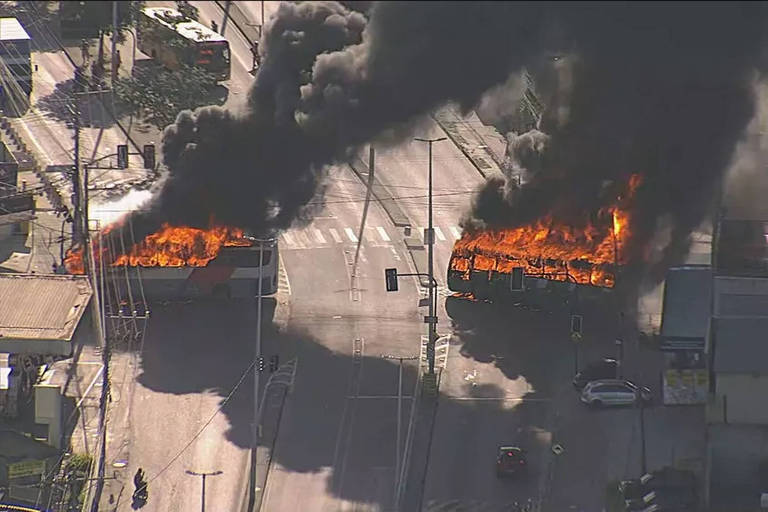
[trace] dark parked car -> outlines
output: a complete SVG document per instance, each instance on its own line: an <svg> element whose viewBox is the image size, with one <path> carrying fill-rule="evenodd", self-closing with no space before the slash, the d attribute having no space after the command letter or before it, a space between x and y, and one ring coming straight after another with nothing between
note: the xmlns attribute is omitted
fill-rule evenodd
<svg viewBox="0 0 768 512"><path fill-rule="evenodd" d="M575 375L572 382L576 389L581 389L589 382L596 380L613 379L617 378L617 372L618 364L615 359L605 358L601 360L593 362L589 364Z"/></svg>
<svg viewBox="0 0 768 512"><path fill-rule="evenodd" d="M496 465L496 471L497 477L516 475L527 468L527 459L525 451L518 447L514 446L501 446L498 450Z"/></svg>

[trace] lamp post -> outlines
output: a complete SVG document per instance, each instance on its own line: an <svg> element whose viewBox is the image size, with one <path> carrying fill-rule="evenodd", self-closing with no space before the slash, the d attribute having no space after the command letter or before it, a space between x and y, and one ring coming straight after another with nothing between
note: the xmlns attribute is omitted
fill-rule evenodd
<svg viewBox="0 0 768 512"><path fill-rule="evenodd" d="M397 412L396 462L395 473L395 503L397 499L400 482L399 482L401 471L401 460L402 456L401 452L402 404L403 365L403 361L410 360L418 360L419 356L412 356L408 357L389 355L382 355L381 357L385 359L393 359L399 361L398 383Z"/></svg>
<svg viewBox="0 0 768 512"><path fill-rule="evenodd" d="M432 139L416 138L414 140L427 143L429 147L428 195L428 229L425 237L428 248L428 273L430 281L429 296L429 315L428 317L429 331L427 347L428 365L428 373L434 376L435 358L436 326L437 321L436 314L436 302L433 272L433 254L434 238L433 219L432 196L432 147L433 143L447 140L446 136Z"/></svg>
<svg viewBox="0 0 768 512"><path fill-rule="evenodd" d="M205 501L206 479L207 476L217 476L223 473L222 471L208 472L196 472L189 470L184 471L189 475L196 476L202 476L202 499L201 508L202 512L205 512Z"/></svg>
<svg viewBox="0 0 768 512"><path fill-rule="evenodd" d="M260 408L259 399L259 382L260 372L257 363L261 355L262 321L263 276L264 254L265 243L274 246L274 239L255 239L259 244L259 265L257 299L257 320L256 343L254 361L254 401L252 443L252 452L251 454L252 466L251 474L253 495L255 497L256 488L257 452L260 432L259 417Z"/></svg>

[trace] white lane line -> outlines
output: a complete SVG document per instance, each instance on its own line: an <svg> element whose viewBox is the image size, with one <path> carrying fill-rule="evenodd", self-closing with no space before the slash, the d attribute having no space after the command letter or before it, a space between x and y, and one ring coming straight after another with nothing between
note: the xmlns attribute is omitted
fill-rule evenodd
<svg viewBox="0 0 768 512"><path fill-rule="evenodd" d="M354 232L351 228L347 227L348 228L344 228L344 230L347 236L351 242L358 242L358 239Z"/></svg>
<svg viewBox="0 0 768 512"><path fill-rule="evenodd" d="M442 231L439 227L434 227L434 231L436 236L438 240L442 241L446 241L446 238Z"/></svg>
<svg viewBox="0 0 768 512"><path fill-rule="evenodd" d="M379 226L375 228L378 232L383 241L388 242L390 241L390 238L388 234L384 228L380 226Z"/></svg>
<svg viewBox="0 0 768 512"><path fill-rule="evenodd" d="M336 229L332 228L329 228L329 231L332 237L336 243L342 243L342 239Z"/></svg>
<svg viewBox="0 0 768 512"><path fill-rule="evenodd" d="M291 246L295 244L293 238L289 233L285 232L281 235L285 244Z"/></svg>
<svg viewBox="0 0 768 512"><path fill-rule="evenodd" d="M304 230L296 230L295 235L298 241L298 245L303 248L307 248L312 246L312 241Z"/></svg>
<svg viewBox="0 0 768 512"><path fill-rule="evenodd" d="M327 243L325 238L320 230L314 227L313 232L317 241L323 244Z"/></svg>
<svg viewBox="0 0 768 512"><path fill-rule="evenodd" d="M452 226L449 228L454 237L457 239L461 238L461 232L458 227L454 226Z"/></svg>

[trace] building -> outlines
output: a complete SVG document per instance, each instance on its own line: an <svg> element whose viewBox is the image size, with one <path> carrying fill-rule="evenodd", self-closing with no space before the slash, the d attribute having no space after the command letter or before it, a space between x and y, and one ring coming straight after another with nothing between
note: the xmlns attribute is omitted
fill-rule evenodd
<svg viewBox="0 0 768 512"><path fill-rule="evenodd" d="M71 356L75 344L92 343L93 331L87 310L93 292L86 276L18 274L0 274L0 353L7 353L10 368L5 399L5 406L0 413L12 418L18 415L19 398L31 396L43 362ZM54 424L53 429L58 433L58 428ZM56 440L56 435L48 436Z"/></svg>
<svg viewBox="0 0 768 512"><path fill-rule="evenodd" d="M56 468L59 454L57 449L45 443L12 430L0 430L0 488L7 489L7 496L3 497L2 501L15 503L34 504L39 497L40 487L37 485L46 474L46 472ZM0 511L5 510L0 504Z"/></svg>
<svg viewBox="0 0 768 512"><path fill-rule="evenodd" d="M712 288L713 293L711 321L706 350L710 373L710 394L707 404L707 466L705 503L713 510L758 510L762 493L768 492L765 470L768 466L768 355L768 231L768 222L757 220L726 219L721 221L716 244Z"/></svg>
<svg viewBox="0 0 768 512"><path fill-rule="evenodd" d="M663 400L665 405L702 404L706 402L709 387L705 353L706 341L709 333L712 289L712 271L710 265L688 265L669 269L664 283L663 308L659 340L659 349L665 353L665 367L662 379Z"/></svg>

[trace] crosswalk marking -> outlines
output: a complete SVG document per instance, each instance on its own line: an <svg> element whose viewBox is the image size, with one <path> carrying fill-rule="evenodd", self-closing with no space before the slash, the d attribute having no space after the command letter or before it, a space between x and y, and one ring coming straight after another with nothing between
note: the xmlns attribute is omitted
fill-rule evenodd
<svg viewBox="0 0 768 512"><path fill-rule="evenodd" d="M296 230L294 234L298 241L299 246L304 248L312 246L312 242L305 232L302 230Z"/></svg>
<svg viewBox="0 0 768 512"><path fill-rule="evenodd" d="M358 242L358 239L351 228L347 227L348 228L344 228L344 230L347 236L351 242Z"/></svg>
<svg viewBox="0 0 768 512"><path fill-rule="evenodd" d="M376 228L379 234L383 241L388 242L390 241L390 237L389 237L387 232L386 231L383 227L380 226Z"/></svg>
<svg viewBox="0 0 768 512"><path fill-rule="evenodd" d="M288 245L294 245L294 241L290 234L286 232L283 232L282 235L284 242Z"/></svg>
<svg viewBox="0 0 768 512"><path fill-rule="evenodd" d="M436 236L438 240L444 241L447 239L446 238L442 231L439 227L434 227L435 236Z"/></svg>
<svg viewBox="0 0 768 512"><path fill-rule="evenodd" d="M336 229L332 228L329 228L329 231L332 237L336 243L342 243L342 239Z"/></svg>
<svg viewBox="0 0 768 512"><path fill-rule="evenodd" d="M457 226L452 226L449 228L454 237L457 239L461 238L461 233Z"/></svg>
<svg viewBox="0 0 768 512"><path fill-rule="evenodd" d="M319 243L325 244L326 240L322 233L319 229L315 228L313 230L315 237Z"/></svg>

